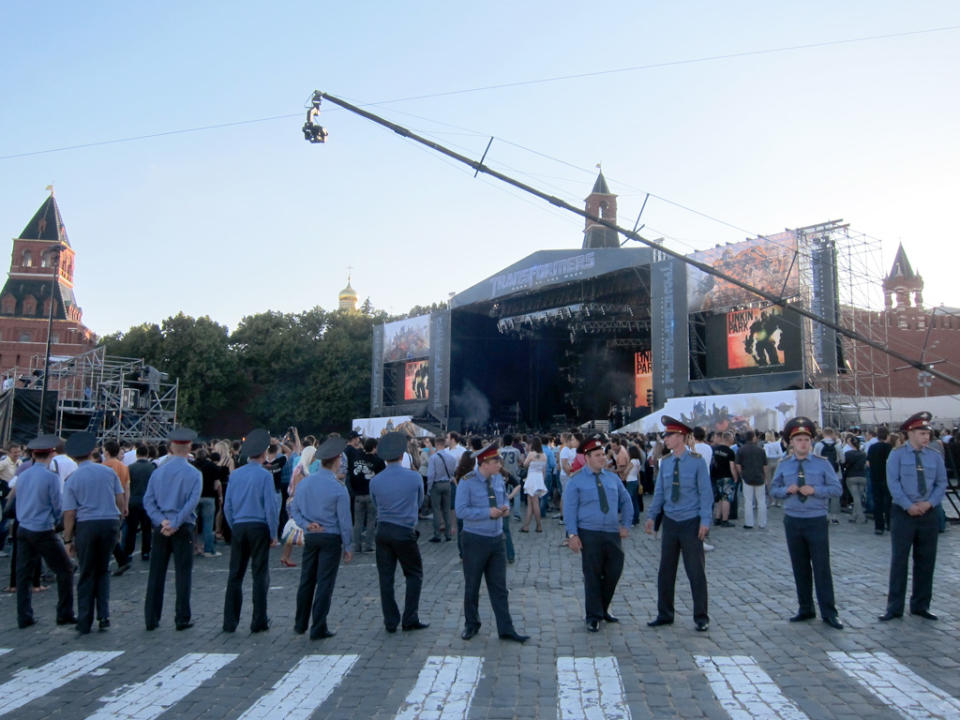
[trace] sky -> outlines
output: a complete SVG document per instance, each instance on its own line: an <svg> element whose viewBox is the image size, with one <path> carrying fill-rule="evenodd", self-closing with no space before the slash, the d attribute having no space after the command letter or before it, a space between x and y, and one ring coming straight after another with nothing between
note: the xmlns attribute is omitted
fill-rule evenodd
<svg viewBox="0 0 960 720"><path fill-rule="evenodd" d="M308 145L300 133L307 101L315 88L346 99L477 160L494 137L485 164L581 207L601 165L612 192L619 196L618 223L632 229L647 195L642 233L680 252L842 218L868 246L871 278L889 269L899 242L924 278L926 305L960 306L954 278L954 211L960 190L960 93L960 4L943 0L844 2L502 2L165 2L162 7L125 2L7 2L0 7L0 237L17 237L53 186L76 257L75 289L87 326L102 335L185 312L235 328L244 316L267 311L299 312L318 305L332 310L350 272L359 297L393 314L444 300L540 249L581 247L583 219L500 183L326 102L320 111L328 143ZM881 297L873 284L864 291L874 305Z"/></svg>

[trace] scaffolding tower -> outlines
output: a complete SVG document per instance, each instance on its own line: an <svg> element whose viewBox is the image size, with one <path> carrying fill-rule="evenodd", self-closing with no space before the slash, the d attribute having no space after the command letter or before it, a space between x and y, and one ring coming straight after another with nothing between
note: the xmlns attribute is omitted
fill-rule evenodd
<svg viewBox="0 0 960 720"><path fill-rule="evenodd" d="M111 439L121 442L157 442L164 439L176 425L178 394L178 381L168 382L166 374L148 365L141 359L107 355L102 345L77 356L51 359L47 387L49 392L57 392L56 431L61 437L82 429L95 433L100 441ZM32 376L42 376L45 358L39 355L32 357L30 371Z"/></svg>
<svg viewBox="0 0 960 720"><path fill-rule="evenodd" d="M885 347L888 345L887 326L882 314L884 270L881 241L850 229L849 225L837 220L797 229L800 285L808 308ZM890 357L881 350L806 320L805 333L804 370L808 385L820 389L824 425L839 428L876 422L890 414Z"/></svg>

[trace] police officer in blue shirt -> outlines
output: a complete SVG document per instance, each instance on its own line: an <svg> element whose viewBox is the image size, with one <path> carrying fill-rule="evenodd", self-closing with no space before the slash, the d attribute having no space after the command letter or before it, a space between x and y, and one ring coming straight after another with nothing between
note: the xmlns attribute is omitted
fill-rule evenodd
<svg viewBox="0 0 960 720"><path fill-rule="evenodd" d="M328 629L327 619L341 555L345 563L351 562L353 556L351 551L352 531L349 494L345 486L337 480L335 473L346 444L341 438L329 438L317 449L315 457L320 460L320 468L306 476L296 487L289 509L290 516L304 532L304 542L300 580L297 596L294 630L297 634L304 634L312 619L310 638L314 640L332 637L336 634Z"/></svg>
<svg viewBox="0 0 960 720"><path fill-rule="evenodd" d="M689 426L668 416L663 416L662 421L665 427L664 443L671 453L661 460L653 499L644 527L646 533L653 534L657 516L662 513L662 539L660 567L658 573L658 615L647 625L653 627L672 624L674 620L674 600L677 569L681 555L692 592L695 627L697 631L706 631L709 625L707 584L703 543L710 529L714 497L706 461L702 456L687 447L693 431Z"/></svg>
<svg viewBox="0 0 960 720"><path fill-rule="evenodd" d="M801 622L814 618L813 587L815 583L818 604L823 622L836 629L844 629L837 615L829 554L828 513L830 499L841 496L842 486L830 462L826 459L812 454L812 438L815 432L815 425L810 419L800 416L792 419L785 425L782 436L789 444L791 453L779 463L772 480L770 493L773 498L784 499L784 528L795 581L799 608L797 614L790 618L790 622Z"/></svg>
<svg viewBox="0 0 960 720"><path fill-rule="evenodd" d="M65 453L78 463L78 468L68 478L63 491L64 541L69 542L75 538L79 569L77 589L77 631L84 635L91 631L95 603L100 630L110 627L109 598L110 579L108 568L110 558L119 536L121 509L124 505L124 491L117 475L111 468L91 462L90 457L96 443L96 436L88 432L77 432L70 436L65 445Z"/></svg>
<svg viewBox="0 0 960 720"><path fill-rule="evenodd" d="M910 613L929 620L937 620L937 616L929 610L932 597L932 588L939 532L937 510L946 494L947 480L944 458L929 446L931 413L924 411L911 416L902 426L900 430L907 433L908 442L890 453L887 462L887 483L892 500L890 517L891 559L887 608L885 614L879 617L880 622L902 617L905 601L909 556L912 550L914 561Z"/></svg>
<svg viewBox="0 0 960 720"><path fill-rule="evenodd" d="M267 613L267 598L269 582L269 548L278 544L277 537L279 517L279 508L272 475L263 466L267 449L270 444L270 434L262 428L250 432L241 448L241 454L247 457L247 463L230 474L223 511L232 532L229 576L225 596L223 626L224 632L234 632L239 622L242 603L242 585L248 563L251 564L253 579L253 607L251 633L268 631L270 623Z"/></svg>
<svg viewBox="0 0 960 720"><path fill-rule="evenodd" d="M595 436L582 442L578 451L584 455L585 467L571 478L563 495L563 512L568 538L568 545L574 553L582 552L582 570L584 578L586 621L587 631L598 632L600 619L610 623L617 623L619 619L609 613L609 607L623 568L624 556L621 546L621 538L626 538L633 511L632 501L621 479L614 473L605 469L606 457L602 438Z"/></svg>
<svg viewBox="0 0 960 720"><path fill-rule="evenodd" d="M162 612L165 579L170 556L174 558L176 595L175 626L178 631L192 627L190 601L196 518L196 509L202 489L202 473L188 462L191 444L197 437L196 432L188 428L181 428L171 432L167 439L169 460L151 474L143 500L143 506L152 523L151 555L145 602L145 625L149 632L158 626Z"/></svg>
<svg viewBox="0 0 960 720"><path fill-rule="evenodd" d="M31 601L31 579L41 558L56 575L58 596L56 621L58 625L76 624L73 608L73 568L64 546L54 529L62 516L61 482L57 474L49 470L49 464L55 449L62 440L55 435L42 435L29 442L27 448L32 451L33 465L20 474L14 491L16 496L16 514L19 527L17 533L17 557L16 574L18 627L23 628L36 624Z"/></svg>
<svg viewBox="0 0 960 720"><path fill-rule="evenodd" d="M467 641L478 634L481 624L479 610L479 593L481 578L485 578L500 638L522 643L530 638L515 631L508 607L508 592L506 584L506 554L503 521L510 511L504 479L500 474L501 458L495 441L473 454L478 466L461 479L457 487L455 506L457 518L463 521L462 544L465 583L464 598L465 628L460 637Z"/></svg>
<svg viewBox="0 0 960 720"><path fill-rule="evenodd" d="M370 481L370 494L377 512L376 555L382 609L386 631L393 634L399 623L404 631L424 630L430 625L419 620L418 610L423 574L422 560L417 541L419 534L416 529L419 509L424 499L423 483L420 474L402 467L401 463L407 444L407 437L404 433L392 432L382 437L376 452L388 466ZM401 617L394 595L394 577L398 560L404 575L406 587L404 611ZM438 506L433 512L441 513Z"/></svg>

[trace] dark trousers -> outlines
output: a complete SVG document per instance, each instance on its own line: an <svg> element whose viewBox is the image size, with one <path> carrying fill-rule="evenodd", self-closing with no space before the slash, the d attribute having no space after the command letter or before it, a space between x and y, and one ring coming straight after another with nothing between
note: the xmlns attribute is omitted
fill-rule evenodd
<svg viewBox="0 0 960 720"><path fill-rule="evenodd" d="M504 535L489 537L463 531L462 535L463 557L463 568L465 581L464 602L465 625L467 629L478 629L481 625L479 610L479 593L481 578L485 579L490 600L496 619L499 635L515 632L508 608L508 592L506 584L506 551Z"/></svg>
<svg viewBox="0 0 960 720"><path fill-rule="evenodd" d="M10 537L11 544L10 555L10 574L9 587L17 587L18 551L19 543L17 539L19 525L15 518L12 522L12 527ZM34 588L40 587L41 583L42 563L36 563L31 581Z"/></svg>
<svg viewBox="0 0 960 720"><path fill-rule="evenodd" d="M73 618L73 569L72 564L60 539L53 530L36 532L20 527L17 532L18 553L17 558L17 618L19 627L24 627L32 623L34 619L31 600L33 575L38 572L41 557L56 575L58 595L57 610L57 621L65 621Z"/></svg>
<svg viewBox="0 0 960 720"><path fill-rule="evenodd" d="M253 612L250 631L264 630L268 625L267 610L267 597L269 581L268 563L270 542L270 531L266 523L236 523L232 528L230 566L224 604L223 629L228 632L234 632L239 623L242 604L242 585L248 563L251 565L253 580Z"/></svg>
<svg viewBox="0 0 960 720"><path fill-rule="evenodd" d="M152 551L151 555L145 602L145 623L148 630L157 627L161 618L166 574L171 554L174 560L176 597L175 612L175 622L178 627L187 624L191 618L190 598L194 552L193 544L194 524L184 524L170 537L163 535L160 527L153 528Z"/></svg>
<svg viewBox="0 0 960 720"><path fill-rule="evenodd" d="M98 620L109 619L109 600L110 578L108 568L111 554L117 543L120 524L119 520L91 520L76 523L75 540L78 563L77 606L77 628L82 631L89 631L92 625L95 605Z"/></svg>
<svg viewBox="0 0 960 720"><path fill-rule="evenodd" d="M408 626L419 622L418 609L423 577L422 561L414 528L404 527L390 523L380 522L377 527L376 542L376 561L379 579L381 603L385 626L389 629L395 629L401 622L401 616L395 599L394 582L396 567L398 560L404 576L406 584L405 602L401 625Z"/></svg>
<svg viewBox="0 0 960 720"><path fill-rule="evenodd" d="M691 587L695 622L708 622L708 597L703 544L698 537L700 519L697 517L682 521L675 521L664 515L661 531L662 535L661 558L658 576L658 618L673 621L675 612L674 603L676 578L679 561L682 554L684 568Z"/></svg>
<svg viewBox="0 0 960 720"><path fill-rule="evenodd" d="M784 516L785 534L796 586L799 613L810 614L814 613L813 598L814 583L816 587L817 601L822 619L837 617L829 553L828 521L826 516L803 518Z"/></svg>
<svg viewBox="0 0 960 720"><path fill-rule="evenodd" d="M931 603L933 579L938 539L938 516L935 508L918 517L911 516L898 505L893 505L891 513L891 561L887 613L902 614L904 609L909 558L912 550L913 558L913 578L910 611L914 613L928 611Z"/></svg>
<svg viewBox="0 0 960 720"><path fill-rule="evenodd" d="M875 525L875 530L880 530L889 529L891 525L891 497L886 482L885 478L878 480L875 476L880 473L874 472L871 478L871 484L873 495L873 509Z"/></svg>
<svg viewBox="0 0 960 720"><path fill-rule="evenodd" d="M324 533L305 533L301 564L301 573L297 596L294 630L298 633L305 632L312 618L312 635L327 629L327 617L331 604L332 595L338 571L342 549L342 540L340 534Z"/></svg>
<svg viewBox="0 0 960 720"><path fill-rule="evenodd" d="M584 579L586 619L600 621L608 610L623 568L624 558L619 534L615 532L604 532L579 529L579 537L582 543L581 559Z"/></svg>
<svg viewBox="0 0 960 720"><path fill-rule="evenodd" d="M137 504L131 503L126 521L127 525L124 547L124 552L127 557L132 557L135 550L136 540L138 531L141 535L141 556L148 556L151 550L152 523L141 502Z"/></svg>

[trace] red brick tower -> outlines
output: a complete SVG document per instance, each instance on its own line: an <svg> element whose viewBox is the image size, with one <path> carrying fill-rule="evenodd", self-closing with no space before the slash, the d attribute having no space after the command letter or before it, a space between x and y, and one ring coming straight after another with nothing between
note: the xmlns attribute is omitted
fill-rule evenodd
<svg viewBox="0 0 960 720"><path fill-rule="evenodd" d="M40 357L39 365L35 360L33 366L42 368L46 347L51 298L53 303L53 321L51 334L51 357L77 356L95 346L97 338L82 322L82 311L75 301L73 281L75 252L70 245L53 190L18 237L14 238L10 269L7 281L0 293L0 373L5 374L15 367L18 377L29 371L34 356Z"/></svg>
<svg viewBox="0 0 960 720"><path fill-rule="evenodd" d="M601 170L598 176L592 190L585 202L585 209L588 214L615 224L617 220L617 196L611 193ZM617 231L586 219L584 234L583 248L620 248L620 243Z"/></svg>

